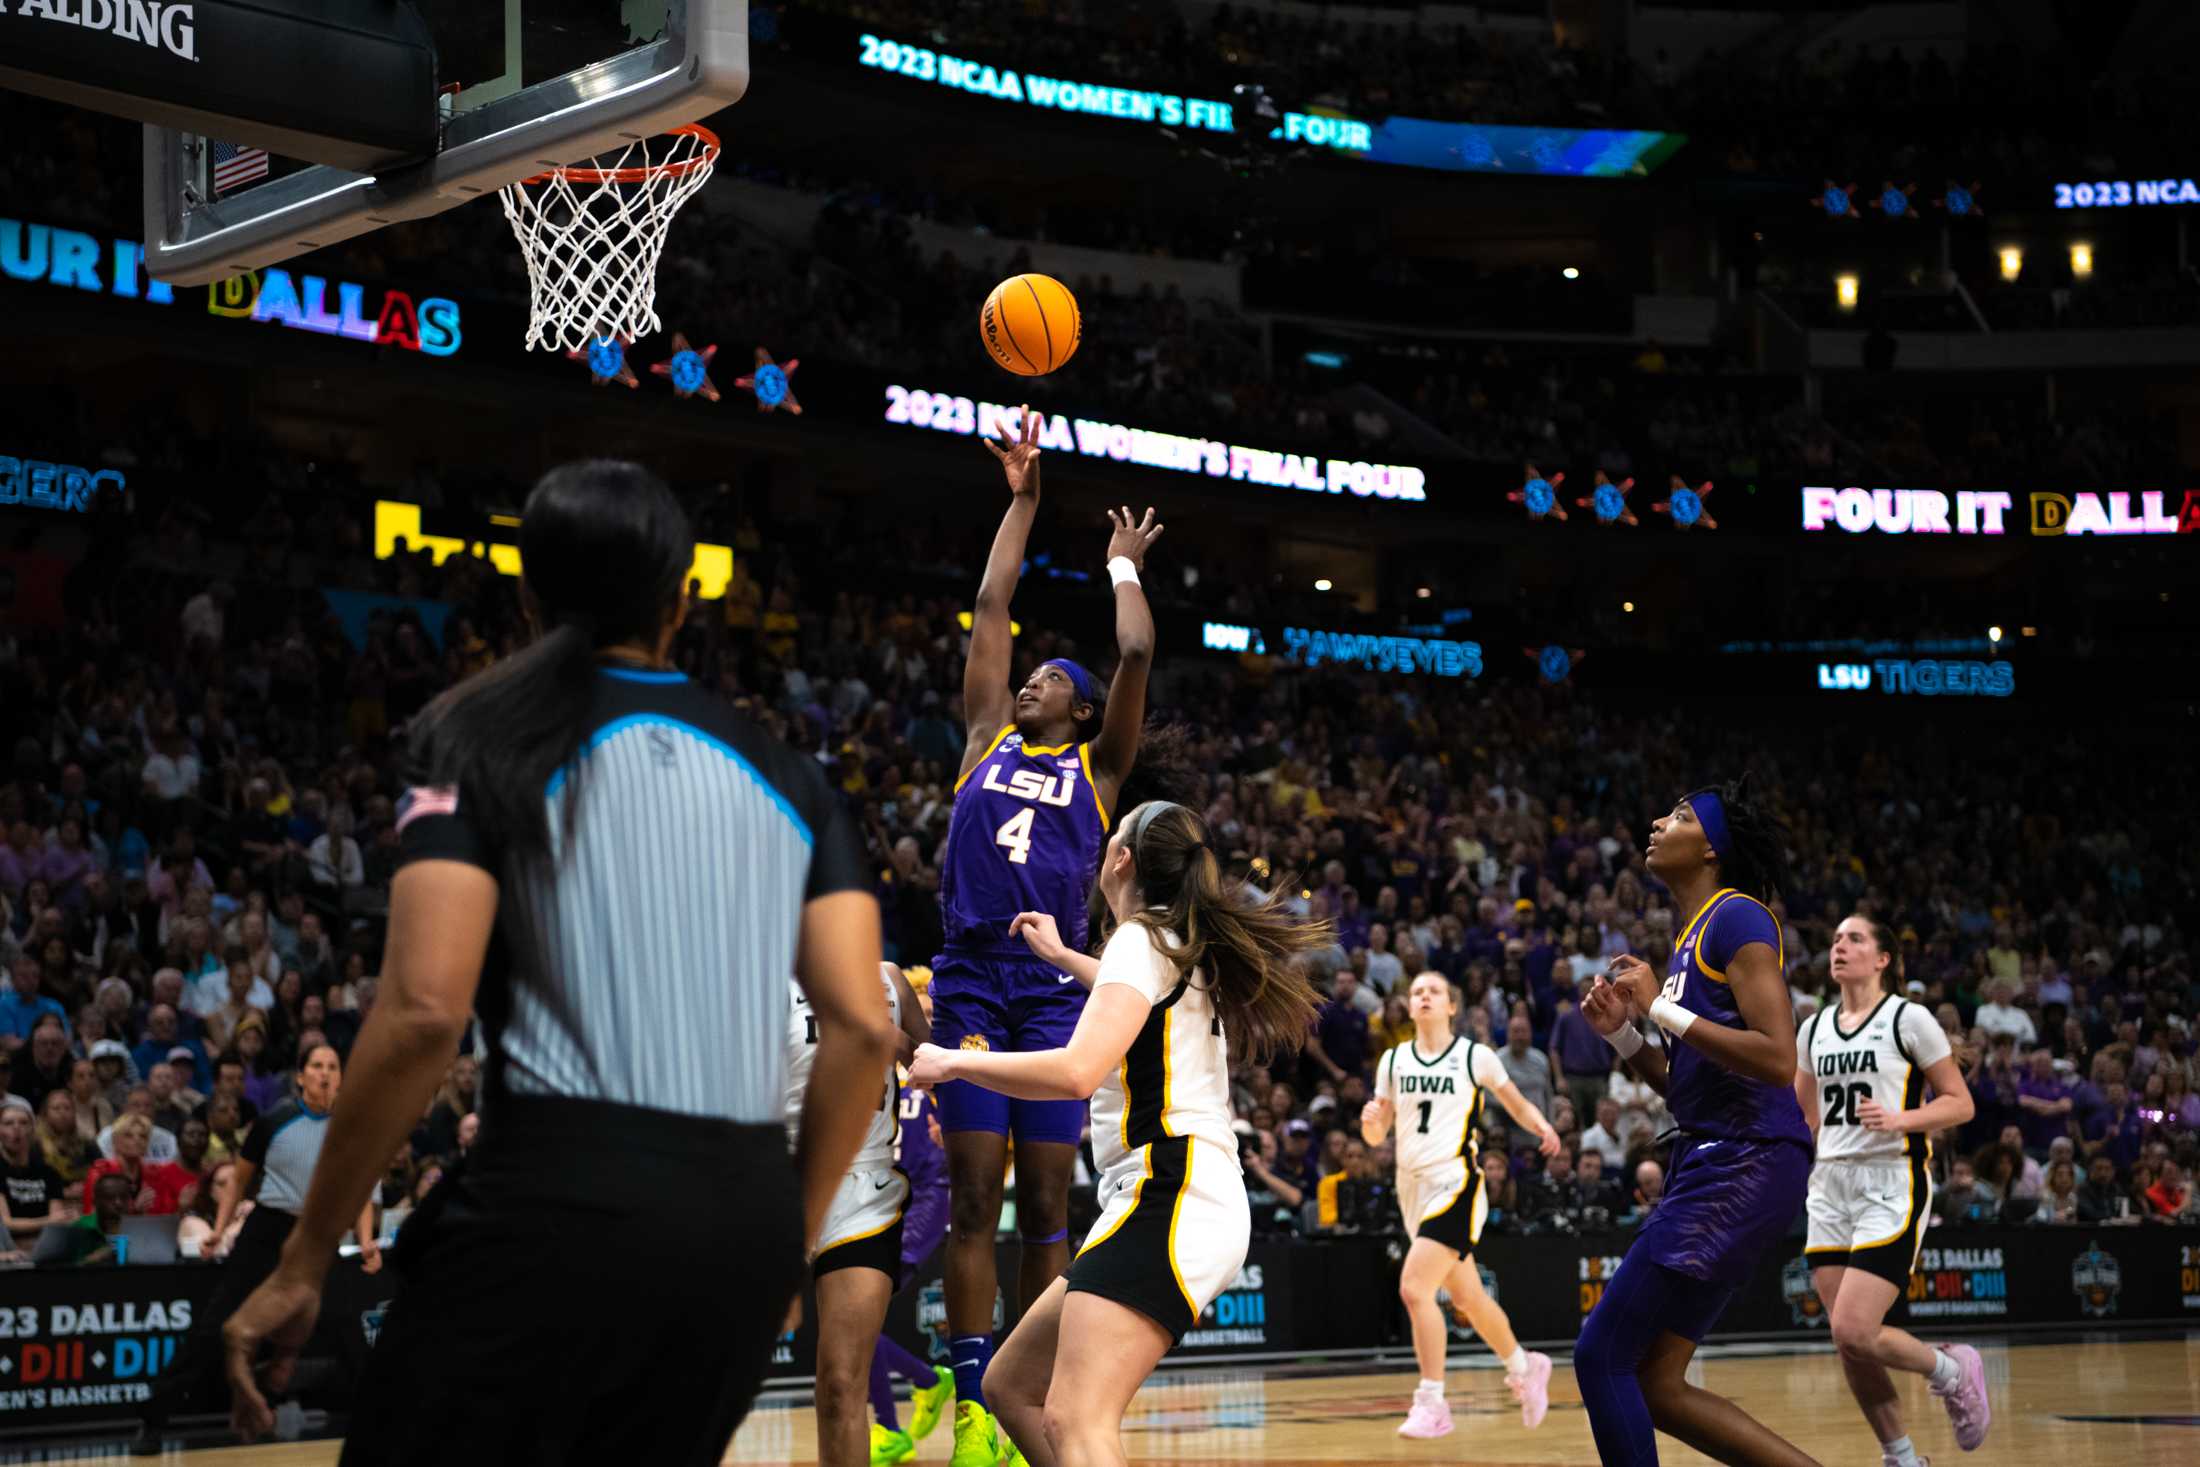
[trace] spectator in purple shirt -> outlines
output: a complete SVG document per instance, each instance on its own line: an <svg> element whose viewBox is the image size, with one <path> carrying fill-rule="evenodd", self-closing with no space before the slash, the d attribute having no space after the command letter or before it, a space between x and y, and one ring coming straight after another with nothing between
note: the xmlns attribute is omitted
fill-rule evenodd
<svg viewBox="0 0 2200 1467"><path fill-rule="evenodd" d="M2018 1083L2018 1107L2022 1113L2019 1123L2023 1130L2027 1150L2036 1158L2044 1158L2051 1140L2068 1133L2075 1104L2072 1085L2056 1073L2052 1056L2045 1049L2036 1049L2030 1057L2030 1070Z"/></svg>
<svg viewBox="0 0 2200 1467"><path fill-rule="evenodd" d="M2084 1129L2087 1157L2106 1156L2113 1161L2119 1174L2126 1173L2142 1152L2144 1123L2126 1085L2120 1080L2111 1080L2105 1087L2106 1098L2103 1107L2087 1120Z"/></svg>
<svg viewBox="0 0 2200 1467"><path fill-rule="evenodd" d="M1563 974L1558 981L1557 1017L1552 1030L1550 1052L1564 1090L1573 1101L1576 1117L1595 1116L1598 1101L1606 1092L1613 1060L1611 1048L1579 1012L1572 983Z"/></svg>
<svg viewBox="0 0 2200 1467"><path fill-rule="evenodd" d="M1333 979L1333 998L1322 1006L1314 1023L1314 1043L1308 1047L1308 1056L1314 1067L1334 1082L1365 1071L1370 1040L1368 1016L1357 1004L1358 976L1350 968L1340 969Z"/></svg>
<svg viewBox="0 0 2200 1467"><path fill-rule="evenodd" d="M1439 942L1425 954L1425 965L1443 974L1455 985L1461 982L1465 972L1467 959L1462 945L1463 929L1457 918L1447 914L1438 920Z"/></svg>
<svg viewBox="0 0 2200 1467"><path fill-rule="evenodd" d="M1528 946L1523 959L1523 971L1530 985L1540 989L1550 987L1551 974L1560 954L1550 932L1538 920L1528 935Z"/></svg>
<svg viewBox="0 0 2200 1467"><path fill-rule="evenodd" d="M2012 1120L2021 1120L2024 1114L2019 1105L2021 1075L2015 1064L2014 1036L2003 1034L1992 1037L1987 1054L1979 1070L1968 1078L1975 1102L1974 1119L1959 1130L1961 1145L1973 1151L1998 1137L2002 1126Z"/></svg>
<svg viewBox="0 0 2200 1467"><path fill-rule="evenodd" d="M1313 892L1314 913L1330 920L1334 924L1343 909L1343 892L1347 889L1344 863L1331 858L1323 868L1323 884ZM1342 944L1349 948L1350 944Z"/></svg>
<svg viewBox="0 0 2200 1467"><path fill-rule="evenodd" d="M62 819L57 828L55 842L44 851L38 861L35 874L47 881L55 901L72 912L81 908L86 901L85 881L97 868L97 860L85 844L81 819L71 817Z"/></svg>
<svg viewBox="0 0 2200 1467"><path fill-rule="evenodd" d="M6 830L6 839L0 842L0 891L5 891L11 898L20 897L42 858L42 846L35 830L28 821L18 820Z"/></svg>
<svg viewBox="0 0 2200 1467"><path fill-rule="evenodd" d="M1370 919L1363 909L1358 890L1350 885L1342 888L1334 918L1339 944L1347 953L1357 948L1369 946Z"/></svg>

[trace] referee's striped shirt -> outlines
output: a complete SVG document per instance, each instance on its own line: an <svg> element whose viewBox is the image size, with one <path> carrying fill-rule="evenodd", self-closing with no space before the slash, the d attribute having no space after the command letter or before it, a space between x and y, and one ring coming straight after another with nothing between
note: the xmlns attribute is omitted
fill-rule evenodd
<svg viewBox="0 0 2200 1467"><path fill-rule="evenodd" d="M504 1088L516 1095L594 1099L752 1124L780 1122L784 1104L784 1036L802 905L824 894L872 887L852 818L816 764L675 673L605 668L599 677L573 840L565 839L563 771L545 787L555 862L508 859L491 833L470 821L464 789L421 787L408 791L397 816L404 860L453 859L480 866L500 882L500 911L477 1003Z"/></svg>

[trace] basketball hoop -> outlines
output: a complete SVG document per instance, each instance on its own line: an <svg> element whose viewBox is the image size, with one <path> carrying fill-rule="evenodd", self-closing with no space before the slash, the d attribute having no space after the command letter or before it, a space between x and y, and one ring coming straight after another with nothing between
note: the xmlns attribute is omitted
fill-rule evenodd
<svg viewBox="0 0 2200 1467"><path fill-rule="evenodd" d="M700 125L684 125L658 137L641 139L588 165L555 168L501 189L502 201L526 259L532 292L526 346L531 349L582 351L602 337L637 339L660 329L654 305L659 260L672 217L711 174L721 147L715 134Z"/></svg>

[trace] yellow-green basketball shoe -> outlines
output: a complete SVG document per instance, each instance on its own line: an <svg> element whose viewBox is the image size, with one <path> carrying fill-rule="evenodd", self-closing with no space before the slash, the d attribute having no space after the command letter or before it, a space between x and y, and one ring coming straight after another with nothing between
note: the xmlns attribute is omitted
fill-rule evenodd
<svg viewBox="0 0 2200 1467"><path fill-rule="evenodd" d="M996 1425L990 1414L977 1402L961 1399L956 1406L953 1429L954 1441L949 1467L998 1467L1000 1455Z"/></svg>
<svg viewBox="0 0 2200 1467"><path fill-rule="evenodd" d="M996 1467L1029 1467L1026 1459L1008 1434L1000 1428L997 1417L995 1423L997 1440L1002 1451Z"/></svg>
<svg viewBox="0 0 2200 1467"><path fill-rule="evenodd" d="M912 1441L922 1441L933 1431L955 1397L955 1384L952 1372L948 1368L934 1366L935 1382L929 1386L912 1389L912 1420L907 1434Z"/></svg>
<svg viewBox="0 0 2200 1467"><path fill-rule="evenodd" d="M874 1422L871 1427L870 1446L870 1467L896 1467L914 1457L917 1445L909 1435Z"/></svg>

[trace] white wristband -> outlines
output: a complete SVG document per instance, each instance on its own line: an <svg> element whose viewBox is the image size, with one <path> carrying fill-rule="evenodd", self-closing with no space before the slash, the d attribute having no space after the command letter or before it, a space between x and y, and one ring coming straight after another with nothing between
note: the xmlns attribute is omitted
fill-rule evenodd
<svg viewBox="0 0 2200 1467"><path fill-rule="evenodd" d="M1644 1042L1641 1034L1631 1022L1623 1022L1619 1028L1603 1036L1606 1041L1622 1059L1631 1057L1641 1048Z"/></svg>
<svg viewBox="0 0 2200 1467"><path fill-rule="evenodd" d="M1698 1016L1672 999L1661 996L1652 1003L1649 1012L1650 1018L1676 1037L1682 1037Z"/></svg>
<svg viewBox="0 0 2200 1467"><path fill-rule="evenodd" d="M1109 560L1106 567L1113 587L1119 587L1125 583L1140 584L1136 566L1127 556L1116 556Z"/></svg>

